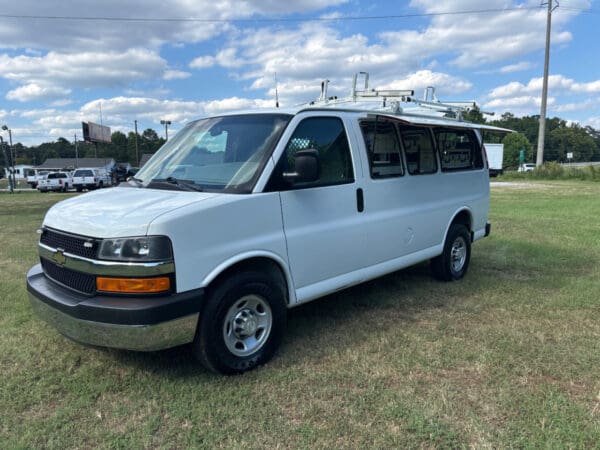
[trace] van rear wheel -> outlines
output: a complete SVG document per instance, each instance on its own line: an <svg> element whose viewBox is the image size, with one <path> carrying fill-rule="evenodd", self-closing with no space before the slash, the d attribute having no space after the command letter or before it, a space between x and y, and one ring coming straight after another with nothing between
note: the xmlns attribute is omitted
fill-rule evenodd
<svg viewBox="0 0 600 450"><path fill-rule="evenodd" d="M228 374L243 373L267 362L274 354L280 344L284 332L287 312L285 302L284 287L262 272L249 270L235 274L221 282L215 289L209 292L205 306L201 314L193 345L194 355L209 369L219 373Z"/></svg>
<svg viewBox="0 0 600 450"><path fill-rule="evenodd" d="M467 271L469 265L471 252L471 242L470 235L466 227L461 224L451 224L444 246L443 253L437 257L431 259L430 263L433 276L438 279L444 281L450 281L462 279Z"/></svg>

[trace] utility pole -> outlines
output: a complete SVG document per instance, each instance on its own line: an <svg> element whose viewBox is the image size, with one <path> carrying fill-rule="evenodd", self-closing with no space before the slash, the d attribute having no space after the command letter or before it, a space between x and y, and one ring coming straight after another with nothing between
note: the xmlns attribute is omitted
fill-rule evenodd
<svg viewBox="0 0 600 450"><path fill-rule="evenodd" d="M78 165L78 143L76 134L74 135L75 151L75 160L76 158L75 166L76 170L79 166Z"/></svg>
<svg viewBox="0 0 600 450"><path fill-rule="evenodd" d="M172 122L169 120L161 120L160 123L165 126L165 141L168 141L168 125L171 125Z"/></svg>
<svg viewBox="0 0 600 450"><path fill-rule="evenodd" d="M13 183L12 180L10 172L11 172L10 166L11 166L8 156L7 157L6 147L3 140L2 136L0 136L0 146L2 149L4 155L4 159L8 170L7 169L8 177L9 189L11 193L14 193Z"/></svg>
<svg viewBox="0 0 600 450"><path fill-rule="evenodd" d="M13 191L13 187L16 188L16 179L15 168L16 150L14 150L12 140L12 131L7 125L3 125L1 130L8 131L9 137L9 144L10 142L9 152L11 160L12 166L12 183L11 192Z"/></svg>
<svg viewBox="0 0 600 450"><path fill-rule="evenodd" d="M551 19L553 8L553 0L548 0L546 36L545 56L544 65L543 85L542 90L541 109L539 122L538 141L537 149L536 166L538 167L542 166L543 162L545 131L545 125L547 104L548 84L549 61L550 51Z"/></svg>
<svg viewBox="0 0 600 450"><path fill-rule="evenodd" d="M137 120L134 120L135 134L135 143L136 161L136 167L139 167L139 163L138 144L138 137Z"/></svg>

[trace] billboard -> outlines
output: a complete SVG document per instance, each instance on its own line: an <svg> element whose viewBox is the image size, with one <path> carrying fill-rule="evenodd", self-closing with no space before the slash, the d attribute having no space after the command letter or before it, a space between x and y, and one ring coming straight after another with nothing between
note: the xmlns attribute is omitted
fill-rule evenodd
<svg viewBox="0 0 600 450"><path fill-rule="evenodd" d="M111 132L110 127L96 124L91 122L82 122L82 128L83 136L84 140L90 142L111 143Z"/></svg>

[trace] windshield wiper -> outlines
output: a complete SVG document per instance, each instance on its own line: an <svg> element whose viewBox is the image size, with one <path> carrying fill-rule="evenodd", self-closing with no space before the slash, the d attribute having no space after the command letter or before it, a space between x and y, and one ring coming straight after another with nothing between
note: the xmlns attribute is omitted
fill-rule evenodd
<svg viewBox="0 0 600 450"><path fill-rule="evenodd" d="M146 187L149 188L156 188L177 189L185 191L192 191L201 192L204 190L191 181L178 179L174 177L168 177L163 179L152 179Z"/></svg>

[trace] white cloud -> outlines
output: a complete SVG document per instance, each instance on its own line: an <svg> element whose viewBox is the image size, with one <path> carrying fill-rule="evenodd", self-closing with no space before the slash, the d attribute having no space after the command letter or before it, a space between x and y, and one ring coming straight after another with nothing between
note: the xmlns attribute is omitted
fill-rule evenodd
<svg viewBox="0 0 600 450"><path fill-rule="evenodd" d="M230 30L228 23L186 20L177 22L154 21L63 20L0 20L0 48L54 49L63 52L123 51L131 47L151 46L156 48L166 43L191 43L200 42ZM153 0L107 1L100 3L96 0L79 0L75 5L71 2L27 0L11 3L10 13L14 15L24 15L80 17L105 17L145 19L182 18L187 19L191 18L225 20L248 18L255 15L283 15L298 12L310 12L341 4L346 0L252 0L243 2L235 0L165 0Z"/></svg>
<svg viewBox="0 0 600 450"><path fill-rule="evenodd" d="M578 102L574 102L561 104L557 104L552 110L559 113L565 112L569 112L582 111L590 110L596 108L600 105L600 97L593 98L589 98Z"/></svg>
<svg viewBox="0 0 600 450"><path fill-rule="evenodd" d="M514 109L519 110L529 110L535 108L539 109L541 105L541 97L533 96L518 96L516 97L510 97L492 100L484 104L484 109L501 110L505 111ZM548 97L547 102L549 106L555 103L556 99L552 97Z"/></svg>
<svg viewBox="0 0 600 450"><path fill-rule="evenodd" d="M515 4L508 0L489 0L485 9L511 9L501 13L487 14L441 15L432 17L430 23L422 29L405 29L398 31L383 31L375 38L369 38L363 34L343 35L339 30L325 23L302 23L294 28L268 27L238 31L215 55L201 55L191 61L190 67L200 69L218 65L236 70L231 75L237 79L250 79L250 89L267 89L269 95L273 95L274 73L278 74L282 104L290 104L308 100L300 95L314 90L308 86L318 86L319 81L326 77L331 80L331 95L349 92L350 78L353 73L366 70L374 75L373 81L379 85L389 86L396 81L406 81L417 89L430 85L436 85L441 93L447 89L448 94L467 92L473 86L470 80L444 74L443 65L449 63L460 68L483 67L500 62L520 58L544 47L544 33L547 15L543 9L530 10L531 3ZM427 13L482 9L481 2L474 0L413 0L410 5ZM553 46L569 42L572 37L563 27L573 16L556 16L553 25ZM499 69L502 74L522 71L532 67L531 63L522 61L514 64L508 64Z"/></svg>
<svg viewBox="0 0 600 450"><path fill-rule="evenodd" d="M163 76L163 79L168 80L182 79L189 78L192 74L188 72L175 70L166 70Z"/></svg>
<svg viewBox="0 0 600 450"><path fill-rule="evenodd" d="M596 116L594 117L590 117L582 121L583 125L586 126L590 126L596 130L600 130L600 116Z"/></svg>
<svg viewBox="0 0 600 450"><path fill-rule="evenodd" d="M103 116L103 124L109 126L113 132L117 130L127 133L132 130L134 118L140 122L140 132L144 125L160 130L160 120L165 119L173 122L172 129L176 133L177 128L189 121L208 115L220 114L230 111L244 109L257 109L274 106L273 100L251 99L234 97L211 101L197 102L170 100L161 100L144 97L116 97L105 99L99 99L87 103L78 110L72 110L62 111L54 108L13 111L13 115L31 120L32 127L26 128L13 128L13 134L19 137L20 142L54 139L58 137L71 137L75 134L81 137L81 121L100 122L99 113L101 104ZM0 109L0 118L10 113Z"/></svg>
<svg viewBox="0 0 600 450"><path fill-rule="evenodd" d="M124 121L129 122L136 118L150 121L158 123L162 119L170 120L174 122L185 122L199 116L202 111L201 103L189 101L167 100L161 100L144 97L125 97L121 96L107 99L100 99L89 102L82 106L80 110L82 114L90 120L93 119L97 121L97 117L101 106L105 123L113 122L118 123Z"/></svg>
<svg viewBox="0 0 600 450"><path fill-rule="evenodd" d="M200 103L204 112L209 115L222 113L230 111L240 110L257 109L271 107L271 108L275 106L273 101L269 100L255 99L249 99L234 97L219 100L204 102Z"/></svg>
<svg viewBox="0 0 600 450"><path fill-rule="evenodd" d="M544 47L546 12L542 9L533 11L523 8L492 14L467 14L434 16L427 28L422 31L407 30L381 33L389 46L397 49L405 55L429 57L442 54L453 58L452 63L461 68L479 67L506 60L517 58ZM411 2L411 6L421 8L427 13L489 9L515 8L514 4L505 0L487 0L483 9L481 2L476 0L464 1L415 0ZM571 34L561 29L570 18L563 16L554 19L552 41L553 45L564 44L572 39Z"/></svg>
<svg viewBox="0 0 600 450"><path fill-rule="evenodd" d="M212 66L216 64L216 58L208 55L209 56L201 56L194 59L190 62L189 67L192 68L198 69L207 68Z"/></svg>
<svg viewBox="0 0 600 450"><path fill-rule="evenodd" d="M31 83L12 90L7 93L6 98L9 100L14 100L24 102L35 100L50 99L62 97L70 94L72 90L56 86L41 86L35 83Z"/></svg>
<svg viewBox="0 0 600 450"><path fill-rule="evenodd" d="M451 96L455 94L459 94L468 90L472 87L472 83L457 77L451 76L445 73L433 72L429 70L420 70L403 79L395 80L388 84L381 87L387 89L413 89L416 91L421 91L430 86L436 87L436 96ZM419 92L414 93L418 96Z"/></svg>
<svg viewBox="0 0 600 450"><path fill-rule="evenodd" d="M583 93L600 93L600 80L596 80L596 81L585 83L575 83L572 85L572 89L574 92Z"/></svg>
<svg viewBox="0 0 600 450"><path fill-rule="evenodd" d="M52 52L40 57L22 56L10 57L5 54L0 56L0 75L7 79L25 84L30 83L49 86L67 86L92 87L118 85L126 85L129 81L161 76L166 67L166 61L155 52L144 49L130 49L124 52L86 53L67 54Z"/></svg>
<svg viewBox="0 0 600 450"><path fill-rule="evenodd" d="M543 77L533 78L526 84L518 82L511 82L505 85L497 87L492 90L488 93L488 97L493 99L500 98L504 98L529 94L541 94L543 83ZM589 82L578 83L571 79L559 74L548 76L548 87L549 91L556 92L589 93L600 93L600 80Z"/></svg>
<svg viewBox="0 0 600 450"><path fill-rule="evenodd" d="M522 61L517 63L504 66L500 68L500 72L503 73L510 73L522 71L527 70L533 67L533 64L529 62L526 61Z"/></svg>

